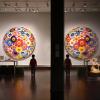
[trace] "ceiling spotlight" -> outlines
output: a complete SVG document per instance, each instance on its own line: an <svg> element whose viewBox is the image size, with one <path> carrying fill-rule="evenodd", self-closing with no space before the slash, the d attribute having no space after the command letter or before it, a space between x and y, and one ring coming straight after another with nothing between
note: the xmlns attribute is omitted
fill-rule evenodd
<svg viewBox="0 0 100 100"><path fill-rule="evenodd" d="M46 3L47 7L49 7L49 3L48 2Z"/></svg>
<svg viewBox="0 0 100 100"><path fill-rule="evenodd" d="M75 7L75 2L73 2L72 5L72 7Z"/></svg>
<svg viewBox="0 0 100 100"><path fill-rule="evenodd" d="M50 1L48 0L46 4L47 7L50 7Z"/></svg>
<svg viewBox="0 0 100 100"><path fill-rule="evenodd" d="M37 7L36 12L39 12L39 9Z"/></svg>
<svg viewBox="0 0 100 100"><path fill-rule="evenodd" d="M66 7L64 11L66 14L68 11L68 9Z"/></svg>
<svg viewBox="0 0 100 100"><path fill-rule="evenodd" d="M11 6L10 5L10 3L8 2L4 2L4 5L7 7Z"/></svg>
<svg viewBox="0 0 100 100"><path fill-rule="evenodd" d="M19 8L15 8L15 9L16 12L20 12L22 10Z"/></svg>
<svg viewBox="0 0 100 100"><path fill-rule="evenodd" d="M26 7L29 7L29 3L27 1L26 3Z"/></svg>
<svg viewBox="0 0 100 100"><path fill-rule="evenodd" d="M84 2L83 5L83 7L87 7L87 2Z"/></svg>
<svg viewBox="0 0 100 100"><path fill-rule="evenodd" d="M80 12L87 12L87 9L83 8L80 8Z"/></svg>
<svg viewBox="0 0 100 100"><path fill-rule="evenodd" d="M37 8L32 8L31 11L35 13L39 12L39 9Z"/></svg>
<svg viewBox="0 0 100 100"><path fill-rule="evenodd" d="M19 6L18 5L17 1L15 4L15 7Z"/></svg>
<svg viewBox="0 0 100 100"><path fill-rule="evenodd" d="M26 11L27 12L31 12L35 13L39 12L39 9L37 8L26 8L25 12Z"/></svg>

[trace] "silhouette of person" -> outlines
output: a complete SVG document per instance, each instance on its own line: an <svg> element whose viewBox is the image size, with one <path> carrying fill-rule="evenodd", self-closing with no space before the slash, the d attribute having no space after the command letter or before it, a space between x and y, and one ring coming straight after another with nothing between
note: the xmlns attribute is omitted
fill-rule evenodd
<svg viewBox="0 0 100 100"><path fill-rule="evenodd" d="M65 63L65 65L66 77L69 76L70 76L70 69L72 65L71 60L69 57L68 53L66 56Z"/></svg>
<svg viewBox="0 0 100 100"><path fill-rule="evenodd" d="M35 55L33 53L32 58L30 61L31 72L31 76L33 76L35 80L35 72L37 66L37 62L35 58Z"/></svg>

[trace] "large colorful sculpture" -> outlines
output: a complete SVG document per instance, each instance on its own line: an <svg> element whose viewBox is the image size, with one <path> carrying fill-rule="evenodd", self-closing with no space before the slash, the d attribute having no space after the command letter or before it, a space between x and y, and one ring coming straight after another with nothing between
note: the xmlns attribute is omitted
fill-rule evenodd
<svg viewBox="0 0 100 100"><path fill-rule="evenodd" d="M73 58L81 60L86 59L90 59L95 53L97 49L98 41L97 36L96 38L96 33L91 30L90 28L86 27L79 27L72 29L67 35L66 33L65 42L65 48L69 55L71 55Z"/></svg>
<svg viewBox="0 0 100 100"><path fill-rule="evenodd" d="M4 50L9 57L14 60L22 60L27 58L31 56L35 48L36 42L35 44L35 39L33 35L30 30L26 29L28 28L20 27L15 27L11 29L5 34L3 42L3 46Z"/></svg>

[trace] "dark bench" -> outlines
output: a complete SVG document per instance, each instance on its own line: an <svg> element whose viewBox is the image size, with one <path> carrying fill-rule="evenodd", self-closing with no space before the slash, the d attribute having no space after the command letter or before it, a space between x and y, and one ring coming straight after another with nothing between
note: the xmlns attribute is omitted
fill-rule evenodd
<svg viewBox="0 0 100 100"><path fill-rule="evenodd" d="M3 65L1 66L0 67L0 76L13 76L11 77L16 76L24 76L24 69L19 67L15 67L15 69L13 65L6 66L8 65Z"/></svg>

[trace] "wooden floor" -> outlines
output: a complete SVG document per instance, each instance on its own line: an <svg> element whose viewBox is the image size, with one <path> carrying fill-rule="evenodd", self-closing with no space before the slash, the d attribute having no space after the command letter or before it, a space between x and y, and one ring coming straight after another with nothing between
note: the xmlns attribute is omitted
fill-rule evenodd
<svg viewBox="0 0 100 100"><path fill-rule="evenodd" d="M68 76L66 80L65 78L65 84L64 82L65 86L64 84L65 90L64 94L65 96L65 100L100 100L100 78L99 77L95 78L97 77L88 77L86 78L82 77L78 77L76 72L71 72L71 77L69 78Z"/></svg>
<svg viewBox="0 0 100 100"><path fill-rule="evenodd" d="M7 78L2 78L0 81L0 100L50 100L50 72L48 71L37 71L36 74L36 78L34 82L34 80L31 76L30 72L29 71L25 71L24 73L24 77L19 77L12 79L10 77L10 80L7 76Z"/></svg>
<svg viewBox="0 0 100 100"><path fill-rule="evenodd" d="M36 77L35 82L31 76L30 71L25 71L24 73L24 77L10 78L7 77L3 78L0 79L0 100L50 100L50 71L46 70L42 71L40 70L36 72ZM72 71L69 79L69 77L65 78L64 87L64 92L65 100L100 100L100 78L94 79L96 78L88 77L87 79L81 78L78 77L76 72L74 70L73 73Z"/></svg>

